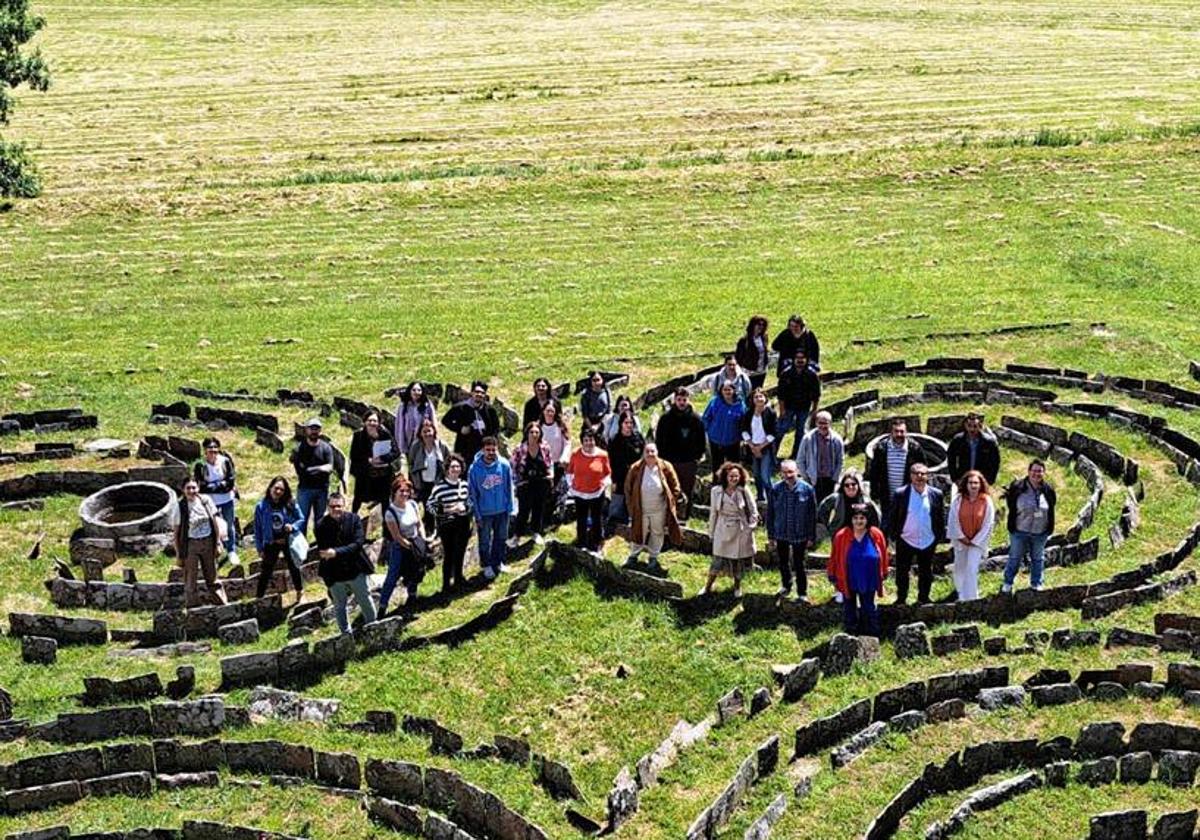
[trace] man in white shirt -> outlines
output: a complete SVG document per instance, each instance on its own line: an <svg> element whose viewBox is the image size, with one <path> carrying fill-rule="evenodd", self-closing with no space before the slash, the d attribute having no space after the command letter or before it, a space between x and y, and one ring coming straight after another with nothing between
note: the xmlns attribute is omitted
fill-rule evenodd
<svg viewBox="0 0 1200 840"><path fill-rule="evenodd" d="M932 581L932 560L937 544L946 540L946 518L943 492L928 484L928 466L914 463L909 470L910 483L893 494L887 529L889 536L896 544L896 572L897 604L904 604L907 600L909 584L909 571L915 558L918 570L917 604L929 604Z"/></svg>

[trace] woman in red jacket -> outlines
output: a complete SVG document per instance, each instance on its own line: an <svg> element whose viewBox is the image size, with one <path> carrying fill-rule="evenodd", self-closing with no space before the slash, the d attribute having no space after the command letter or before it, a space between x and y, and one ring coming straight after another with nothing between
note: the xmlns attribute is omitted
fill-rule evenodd
<svg viewBox="0 0 1200 840"><path fill-rule="evenodd" d="M886 538L881 530L868 524L868 511L865 505L852 506L849 526L842 528L834 537L826 572L844 605L844 625L846 632L855 635L870 635L878 637L880 633L878 609L875 602L876 595L883 596L883 582L888 573L889 563Z"/></svg>

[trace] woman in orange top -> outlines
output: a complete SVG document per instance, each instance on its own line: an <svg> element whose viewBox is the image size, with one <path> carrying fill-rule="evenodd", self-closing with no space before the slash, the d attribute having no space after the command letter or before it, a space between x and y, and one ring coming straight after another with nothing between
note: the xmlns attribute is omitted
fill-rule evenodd
<svg viewBox="0 0 1200 840"><path fill-rule="evenodd" d="M835 534L827 567L828 578L837 590L837 597L844 604L844 625L846 632L855 635L870 635L878 637L880 632L878 610L874 598L884 595L883 582L888 572L889 562L886 537L879 528L868 525L868 509L864 503L851 506L850 523Z"/></svg>
<svg viewBox="0 0 1200 840"><path fill-rule="evenodd" d="M978 470L971 470L964 474L957 484L957 491L951 503L947 524L947 535L951 542L954 557L953 564L953 577L959 601L978 599L978 577L980 565L988 555L989 543L995 520L995 509L985 477Z"/></svg>
<svg viewBox="0 0 1200 840"><path fill-rule="evenodd" d="M605 490L612 481L612 473L607 453L596 445L596 432L585 424L580 436L580 446L572 455L567 467L567 478L570 490L569 496L574 500L577 531L576 545L587 550L598 552L602 544L602 514Z"/></svg>

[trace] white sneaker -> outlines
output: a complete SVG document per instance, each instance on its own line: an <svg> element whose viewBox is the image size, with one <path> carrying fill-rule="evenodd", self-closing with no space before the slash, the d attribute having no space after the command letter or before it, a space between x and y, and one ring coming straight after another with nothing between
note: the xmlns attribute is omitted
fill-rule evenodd
<svg viewBox="0 0 1200 840"><path fill-rule="evenodd" d="M231 565L235 566L240 565L240 559L237 551L235 550L228 553L228 560Z"/></svg>
<svg viewBox="0 0 1200 840"><path fill-rule="evenodd" d="M496 575L495 571L490 567L483 567L483 575L485 579L490 581L495 579Z"/></svg>
<svg viewBox="0 0 1200 840"><path fill-rule="evenodd" d="M515 548L518 544L519 538L515 536L512 536L507 539L506 544L509 548Z"/></svg>
<svg viewBox="0 0 1200 840"><path fill-rule="evenodd" d="M539 545L543 545L545 543L545 539L542 534L538 533L540 534L535 534L534 539L535 544Z"/></svg>
<svg viewBox="0 0 1200 840"><path fill-rule="evenodd" d="M1031 589L1034 591L1041 592L1045 588L1043 584L1032 585Z"/></svg>
<svg viewBox="0 0 1200 840"><path fill-rule="evenodd" d="M1004 594L1011 594L1013 590L1013 586L1010 584L1003 584L1001 591Z"/></svg>
<svg viewBox="0 0 1200 840"><path fill-rule="evenodd" d="M509 573L512 569L506 564L502 563L497 571L501 574Z"/></svg>

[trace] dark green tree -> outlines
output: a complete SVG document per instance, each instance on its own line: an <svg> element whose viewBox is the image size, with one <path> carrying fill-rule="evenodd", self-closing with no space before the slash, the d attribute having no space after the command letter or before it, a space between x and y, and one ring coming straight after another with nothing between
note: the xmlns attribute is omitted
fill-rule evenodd
<svg viewBox="0 0 1200 840"><path fill-rule="evenodd" d="M29 0L0 0L0 126L8 125L14 102L9 90L24 84L34 90L45 91L51 82L48 67L38 50L26 53L21 50L45 24L44 18L29 12ZM34 166L23 144L6 142L0 137L0 197L34 197L40 193L40 183Z"/></svg>

